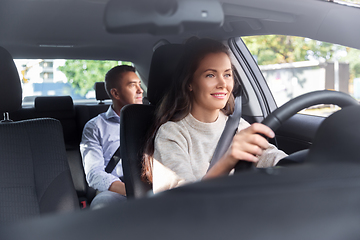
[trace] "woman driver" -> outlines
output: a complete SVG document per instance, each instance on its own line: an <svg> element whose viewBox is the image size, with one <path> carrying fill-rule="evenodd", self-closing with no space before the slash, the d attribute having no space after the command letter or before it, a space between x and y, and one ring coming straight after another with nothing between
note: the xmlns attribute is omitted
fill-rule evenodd
<svg viewBox="0 0 360 240"><path fill-rule="evenodd" d="M253 162L258 167L272 167L282 158L287 155L272 145L263 137L259 133L271 138L275 136L274 132L265 125L258 123L250 124L241 119L237 133L234 137L231 146L222 158L208 170L209 164L227 120L227 116L233 112L234 100L232 93L234 86L233 70L228 50L222 43L209 39L196 39L186 44L185 51L176 71L174 82L171 89L163 99L157 111L157 122L147 143L143 165L143 177L152 182L154 193L176 187L182 184L229 174L239 160Z"/></svg>

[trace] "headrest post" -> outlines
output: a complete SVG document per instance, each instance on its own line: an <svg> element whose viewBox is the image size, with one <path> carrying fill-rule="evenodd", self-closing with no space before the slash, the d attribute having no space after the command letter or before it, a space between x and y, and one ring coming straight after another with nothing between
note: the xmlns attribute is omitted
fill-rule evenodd
<svg viewBox="0 0 360 240"><path fill-rule="evenodd" d="M3 113L4 119L0 122L12 122L12 120L10 120L9 116L9 112L5 112Z"/></svg>

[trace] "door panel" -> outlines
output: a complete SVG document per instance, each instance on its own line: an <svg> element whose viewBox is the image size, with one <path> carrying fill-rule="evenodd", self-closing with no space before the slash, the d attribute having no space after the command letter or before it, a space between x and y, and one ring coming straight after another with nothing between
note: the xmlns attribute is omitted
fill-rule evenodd
<svg viewBox="0 0 360 240"><path fill-rule="evenodd" d="M296 114L285 122L283 124L276 132L276 142L274 141L273 143L277 144L278 148L284 151L288 154L304 149L306 149L310 147L316 134L317 129L325 118L323 117L315 116L300 114Z"/></svg>

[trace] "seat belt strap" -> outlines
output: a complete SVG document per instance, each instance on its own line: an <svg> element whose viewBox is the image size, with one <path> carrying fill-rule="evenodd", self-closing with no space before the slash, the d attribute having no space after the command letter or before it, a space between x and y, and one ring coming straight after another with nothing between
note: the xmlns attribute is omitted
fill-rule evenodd
<svg viewBox="0 0 360 240"><path fill-rule="evenodd" d="M229 116L224 129L218 143L210 163L208 170L223 156L230 146L232 142L233 138L237 131L241 117L242 107L242 103L241 96L239 96L235 98L235 100L234 113Z"/></svg>
<svg viewBox="0 0 360 240"><path fill-rule="evenodd" d="M115 152L108 163L105 169L105 172L110 173L112 172L120 160L121 158L120 149L120 145L119 147Z"/></svg>

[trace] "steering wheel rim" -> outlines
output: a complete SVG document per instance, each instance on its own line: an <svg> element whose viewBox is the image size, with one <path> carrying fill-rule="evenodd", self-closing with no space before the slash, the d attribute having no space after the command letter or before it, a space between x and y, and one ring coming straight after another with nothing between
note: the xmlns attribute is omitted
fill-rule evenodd
<svg viewBox="0 0 360 240"><path fill-rule="evenodd" d="M349 106L356 105L360 105L357 101L349 95L341 92L336 91L324 90L320 90L307 93L299 96L289 101L274 111L265 118L261 123L271 128L274 132L288 119L294 115L301 110L314 105L321 104L333 104L337 105L342 108ZM240 172L244 170L251 169L253 165L251 162L239 161L235 167L235 172Z"/></svg>
<svg viewBox="0 0 360 240"><path fill-rule="evenodd" d="M333 104L337 105L342 108L349 106L355 105L359 105L358 101L349 95L345 93L336 91L324 90L320 90L307 93L299 96L289 101L274 111L265 118L261 123L271 128L274 132L288 119L294 115L301 110L314 105L321 104Z"/></svg>
<svg viewBox="0 0 360 240"><path fill-rule="evenodd" d="M274 111L264 119L262 123L266 125L275 131L282 125L282 123L294 115L299 111L305 108L318 104L333 104L337 105L342 108L355 105L359 105L358 101L357 101L349 95L341 92L335 91L324 90L320 91L316 91L304 94L293 99L283 105ZM290 159L291 162L293 157L297 156L296 159L299 160L297 155L300 155L296 152L284 158L285 159ZM305 157L307 153L305 153L300 156Z"/></svg>

